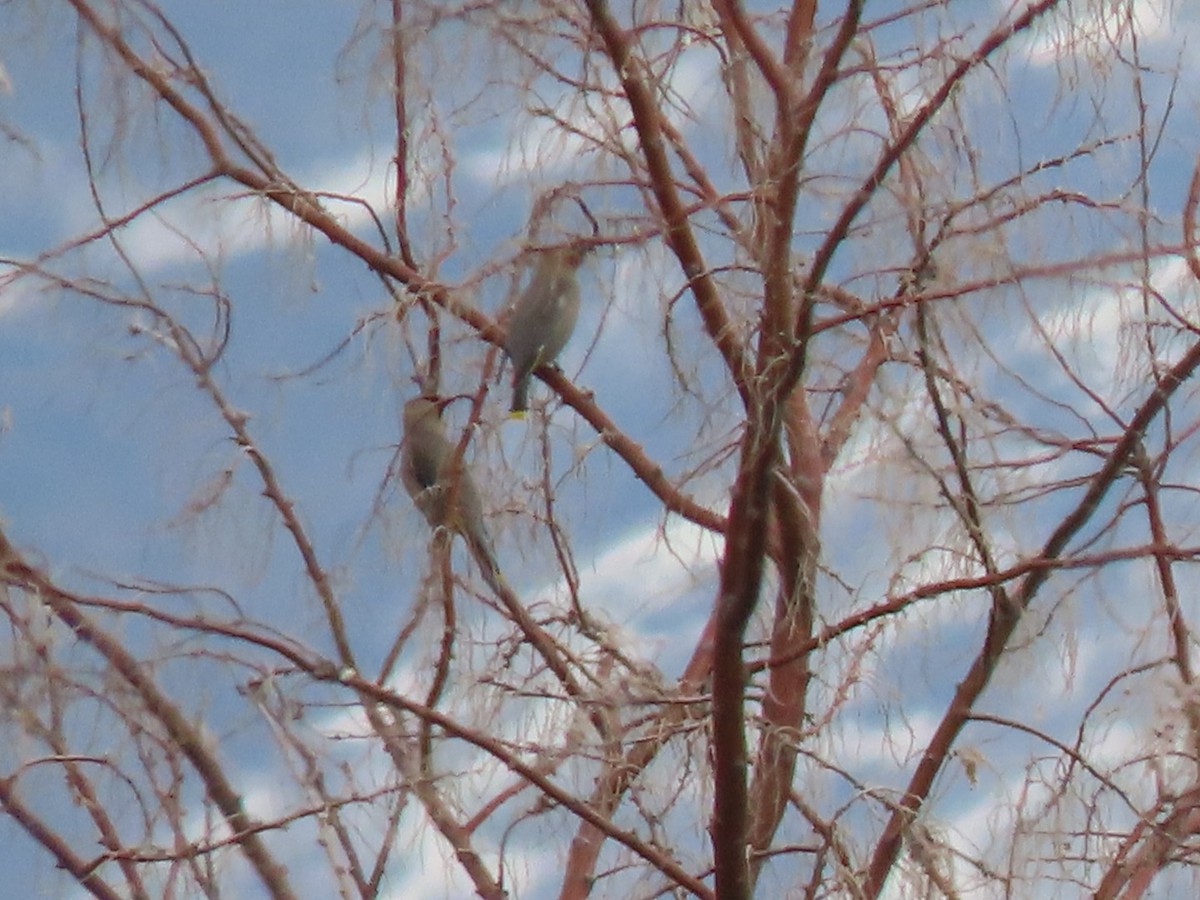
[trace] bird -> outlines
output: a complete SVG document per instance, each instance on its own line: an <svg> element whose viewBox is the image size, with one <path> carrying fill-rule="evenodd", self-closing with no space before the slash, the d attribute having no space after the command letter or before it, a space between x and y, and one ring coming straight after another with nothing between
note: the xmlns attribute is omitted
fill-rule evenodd
<svg viewBox="0 0 1200 900"><path fill-rule="evenodd" d="M513 366L513 389L510 416L521 419L527 411L529 384L533 371L539 367L554 362L570 338L578 318L580 295L576 272L586 252L586 248L567 246L543 251L529 284L516 302L504 342L504 349Z"/></svg>
<svg viewBox="0 0 1200 900"><path fill-rule="evenodd" d="M483 520L482 502L477 488L461 459L456 459L456 447L447 439L441 420L441 413L448 399L422 395L406 401L403 411L403 433L401 453L401 480L411 499L432 528L444 527L463 537L489 584L496 590L500 575L492 543Z"/></svg>

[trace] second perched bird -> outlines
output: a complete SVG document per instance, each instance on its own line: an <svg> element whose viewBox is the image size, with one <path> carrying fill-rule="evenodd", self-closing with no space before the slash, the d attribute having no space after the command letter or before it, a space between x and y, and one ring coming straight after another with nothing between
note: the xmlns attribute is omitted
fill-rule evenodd
<svg viewBox="0 0 1200 900"><path fill-rule="evenodd" d="M530 377L536 368L554 361L569 339L575 327L580 305L580 295L576 272L586 250L579 247L561 247L543 252L531 281L517 302L508 327L504 348L513 366L513 394L510 414L521 418L527 410Z"/></svg>
<svg viewBox="0 0 1200 900"><path fill-rule="evenodd" d="M421 396L407 401L403 411L403 433L401 456L401 480L414 503L432 527L445 527L463 536L490 585L496 586L499 573L491 543L484 524L480 496L472 479L460 459L455 467L455 446L447 439L440 418L444 400Z"/></svg>

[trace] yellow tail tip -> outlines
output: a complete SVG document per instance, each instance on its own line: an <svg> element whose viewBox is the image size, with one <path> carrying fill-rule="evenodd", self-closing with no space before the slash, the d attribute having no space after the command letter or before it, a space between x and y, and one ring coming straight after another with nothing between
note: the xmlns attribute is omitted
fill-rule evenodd
<svg viewBox="0 0 1200 900"><path fill-rule="evenodd" d="M515 410L510 410L509 418L513 420L521 421L525 419L527 415L527 410Z"/></svg>

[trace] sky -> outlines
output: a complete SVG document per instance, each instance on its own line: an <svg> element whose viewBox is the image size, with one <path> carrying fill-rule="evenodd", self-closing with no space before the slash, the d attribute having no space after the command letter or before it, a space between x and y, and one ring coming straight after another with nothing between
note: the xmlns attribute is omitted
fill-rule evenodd
<svg viewBox="0 0 1200 900"><path fill-rule="evenodd" d="M112 595L115 583L205 585L229 592L249 614L331 654L318 604L244 454L170 350L170 338L144 313L8 279L0 266L0 521L14 543L69 588ZM230 310L230 340L215 372L273 464L334 579L363 659L377 666L427 565L427 529L388 474L399 438L399 408L414 389L406 332L387 317L393 301L360 262L299 230L278 212L220 182L185 194L120 231L123 252L162 301L204 337L214 334L211 299L182 287L218 280ZM301 0L171 2L162 5L225 100L298 183L386 208L394 183L387 75L375 8ZM122 211L202 162L178 122L131 93L88 52L77 71L75 20L21 3L0 7L0 259L27 259L95 226L73 91L81 70L95 146L106 207ZM710 607L720 545L693 525L662 517L658 504L575 416L551 402L547 424L559 515L570 525L584 605L669 678L681 671ZM455 245L436 273L490 313L497 313L525 277L516 259L535 191L592 170L580 143L497 104L512 93L502 80L488 81L489 49L477 38L452 34L420 60L461 69L460 78L429 84L442 120L414 103L415 162L432 170L443 150L438 129L453 135ZM730 444L736 437L737 407L688 303L677 303L673 336L701 388L716 388L716 400L703 410L680 401L661 351L662 294L679 286L660 245L646 250L604 249L584 264L581 324L560 362L667 471L678 475L701 463L692 435ZM842 721L821 746L874 786L898 788L897 765L923 746L982 635L978 596L916 608L903 627L878 632ZM1029 618L1030 643L1003 666L987 708L998 715L1026 715L1048 731L1076 721L1123 639L1105 630L1126 615L1136 629L1149 613L1124 599L1144 594L1151 571L1140 563L1115 567L1102 585L1064 581L1061 601ZM1086 42L1064 51L1049 27L1018 46L1013 63L954 110L954 121L1032 161L1134 121L1124 82L1100 100L1060 74L1105 78ZM890 435L875 427L857 433L830 477L821 539L852 589L827 584L828 618L894 590L893 573L928 578L954 564L950 552L902 568L910 512L878 512L889 471L874 464ZM512 510L538 478L542 428L510 422L493 399L471 453L507 577L527 601L567 605L553 553ZM1152 197L1176 217L1196 144L1195 62L1180 48L1196 28L1195 13L1148 1L1135 5L1148 109L1161 111L1171 90L1181 91L1151 170ZM963 771L939 786L939 822L961 846L983 848L1028 784L1025 761L1049 748L981 723L962 738L960 759L981 761L976 782ZM1110 363L1129 351L1132 297L1099 283L1080 304L1038 300L1038 321L1117 409L1133 408L1140 386ZM238 678L209 658L192 670L164 664L160 678L221 724L213 734L256 813L280 812L285 781L260 748L270 722L230 721ZM410 815L399 841L405 861L390 887L393 897L448 897L463 889L430 827ZM709 117L676 120L718 172L731 164L722 143L700 140L722 122L712 61L697 54L675 69L673 89ZM1006 333L995 324L994 348L1049 397L1088 402L1051 361L1035 328ZM0 820L0 861L17 896L58 896L66 882L9 820ZM1106 717L1087 740L1100 760L1149 746L1169 698L1162 695L1136 718ZM978 367L997 395L1043 427L1073 433L1079 424L1023 386L1005 385L983 353ZM534 827L519 836L521 897L552 896L559 864ZM384 779L384 766L353 738L364 727L356 711L332 707L307 727L344 738L345 760ZM445 238L444 185L430 177L411 198L418 246L436 249ZM853 168L873 145L842 133L834 112L819 125L812 165ZM1126 144L1087 167L1044 173L1045 182L1107 194L1109 172L1122 172ZM454 390L471 390L479 378L479 342L447 324ZM1092 245L1131 239L1096 232L1084 220L1068 239L1011 251L1052 262ZM129 274L104 244L72 256L71 269L131 286ZM1013 558L1035 546L1051 502L1010 523ZM886 381L876 402L904 424L929 412ZM843 195L831 184L797 244L810 251ZM877 261L862 255L837 260L833 275L859 291ZM1184 270L1167 260L1153 274L1160 291L1194 301ZM854 793L844 781L813 768L814 794L835 808ZM701 501L723 510L726 468L688 485ZM174 610L224 610L220 596L194 593L158 600ZM825 699L855 664L852 651L831 647ZM362 206L328 203L360 235L373 234ZM674 816L702 818L711 798L699 783ZM323 861L289 855L297 883L322 877ZM495 623L480 609L466 615L472 635L487 637ZM394 682L419 684L421 659L405 658ZM128 127L112 132L110 112L129 104ZM915 107L927 94L915 79L902 99ZM239 896L254 896L254 880L238 872ZM907 716L898 724L886 710L903 697ZM479 791L505 781L482 767ZM881 27L880 47L910 38ZM1030 470L1031 477L1072 464L1056 460ZM546 734L570 733L563 723L544 721ZM528 723L500 718L496 727L523 730ZM1012 161L983 152L982 168ZM606 212L629 201L614 190ZM1017 140L1010 105L1024 116ZM536 84L553 106L554 85ZM466 403L448 414L460 426ZM0 756L9 768L20 747Z"/></svg>

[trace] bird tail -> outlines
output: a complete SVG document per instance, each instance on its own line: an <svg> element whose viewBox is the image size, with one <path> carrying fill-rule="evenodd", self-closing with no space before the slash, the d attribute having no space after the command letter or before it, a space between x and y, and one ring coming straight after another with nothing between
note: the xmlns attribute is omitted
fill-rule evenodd
<svg viewBox="0 0 1200 900"><path fill-rule="evenodd" d="M514 378L512 399L510 411L510 417L516 419L524 419L528 408L528 396L530 376L527 372L524 376Z"/></svg>
<svg viewBox="0 0 1200 900"><path fill-rule="evenodd" d="M485 581L493 591L499 593L506 589L507 585L497 564L494 551L485 536L473 533L466 533L464 537L471 553L481 570L482 575Z"/></svg>

